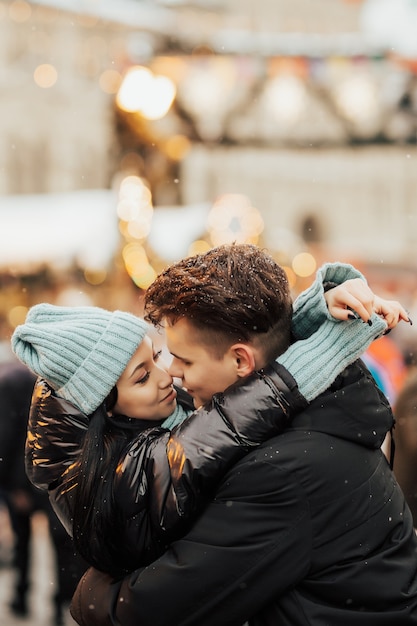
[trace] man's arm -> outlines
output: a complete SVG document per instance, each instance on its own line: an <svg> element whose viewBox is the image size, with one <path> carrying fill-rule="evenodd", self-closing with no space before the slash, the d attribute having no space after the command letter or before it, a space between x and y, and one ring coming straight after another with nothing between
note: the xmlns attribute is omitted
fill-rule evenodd
<svg viewBox="0 0 417 626"><path fill-rule="evenodd" d="M185 538L174 543L164 555L148 567L139 569L121 581L115 581L91 568L79 584L73 600L71 611L76 621L84 626L98 626L122 624L126 626L211 626L215 624L240 625L304 576L309 569L311 544L310 523L307 499L291 476L268 458L274 453L273 448L264 446L238 463L226 477L215 499L208 507Z"/></svg>

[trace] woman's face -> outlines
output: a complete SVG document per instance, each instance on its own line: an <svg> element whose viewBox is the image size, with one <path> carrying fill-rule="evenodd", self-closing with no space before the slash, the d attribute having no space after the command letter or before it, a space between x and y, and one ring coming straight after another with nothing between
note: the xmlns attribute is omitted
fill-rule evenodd
<svg viewBox="0 0 417 626"><path fill-rule="evenodd" d="M173 387L173 379L168 373L166 367L159 358L161 352L155 352L150 337L145 337L128 363L125 370L117 382L118 398L112 412L133 418L151 420L162 420L168 417L176 408L176 392Z"/></svg>

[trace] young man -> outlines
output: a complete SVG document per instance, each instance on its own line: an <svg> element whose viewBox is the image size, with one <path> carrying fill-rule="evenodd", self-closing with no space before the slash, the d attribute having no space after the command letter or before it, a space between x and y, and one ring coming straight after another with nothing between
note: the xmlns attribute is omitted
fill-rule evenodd
<svg viewBox="0 0 417 626"><path fill-rule="evenodd" d="M380 447L393 422L390 407L361 363L355 363L324 393L295 418L286 431L251 452L228 472L212 501L189 532L154 563L117 582L91 568L79 585L72 604L73 617L82 625L120 624L140 626L238 626L249 620L252 625L297 626L330 624L372 626L417 625L417 544L410 513ZM291 301L285 275L269 257L253 246L226 246L176 264L158 277L146 296L146 308L151 321L165 325L168 346L174 357L170 373L181 378L198 406L256 368L261 368L290 344ZM388 318L408 319L404 310L379 310L379 302L370 297L368 306L361 310L355 296L341 315L351 316L354 309L367 321L374 307ZM331 284L358 276L349 265L335 272L326 265L320 277ZM321 295L323 286L319 280L297 309L299 317L308 316L308 302Z"/></svg>

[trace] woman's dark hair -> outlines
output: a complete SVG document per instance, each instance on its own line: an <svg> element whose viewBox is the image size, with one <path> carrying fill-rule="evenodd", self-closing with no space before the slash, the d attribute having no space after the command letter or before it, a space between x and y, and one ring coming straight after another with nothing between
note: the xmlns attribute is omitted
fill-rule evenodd
<svg viewBox="0 0 417 626"><path fill-rule="evenodd" d="M113 408L117 400L117 389L114 388L106 401L89 417L89 424L77 463L72 470L73 480L76 484L73 519L73 533L74 545L83 558L96 568L110 573L116 576L124 574L126 570L119 565L123 562L122 554L116 563L115 555L119 555L120 549L114 545L113 538L119 534L117 528L119 519L113 496L113 482L116 470L124 448L132 430L124 428L123 422L108 416L107 411Z"/></svg>

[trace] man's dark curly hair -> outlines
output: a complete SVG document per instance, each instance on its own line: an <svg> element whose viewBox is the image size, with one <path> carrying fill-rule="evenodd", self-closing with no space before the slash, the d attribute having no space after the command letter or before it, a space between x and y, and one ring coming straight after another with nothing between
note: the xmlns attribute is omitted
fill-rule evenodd
<svg viewBox="0 0 417 626"><path fill-rule="evenodd" d="M171 265L158 276L145 294L145 319L159 327L165 322L172 324L185 317L199 332L203 341L221 357L230 344L240 341L257 343L262 349L268 361L285 351L289 344L291 334L292 302L289 285L285 272L268 253L253 244L233 244L216 247L205 253L187 258Z"/></svg>

